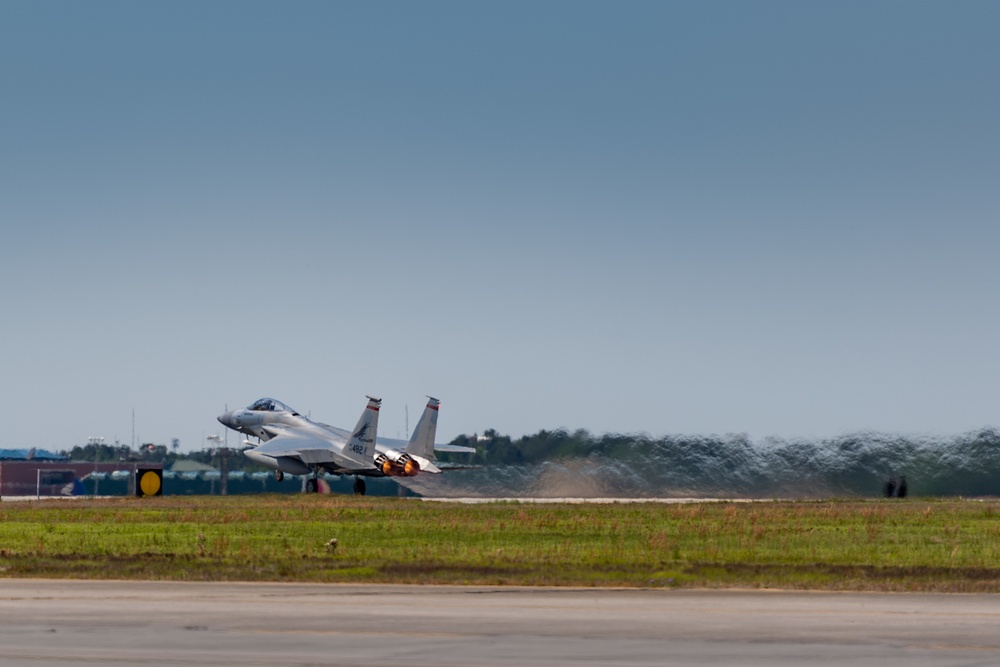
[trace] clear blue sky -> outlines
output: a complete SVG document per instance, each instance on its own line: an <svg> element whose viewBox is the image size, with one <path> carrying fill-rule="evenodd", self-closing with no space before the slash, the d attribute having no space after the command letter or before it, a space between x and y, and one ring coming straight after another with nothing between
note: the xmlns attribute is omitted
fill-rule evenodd
<svg viewBox="0 0 1000 667"><path fill-rule="evenodd" d="M492 428L515 436L558 427L608 432L830 436L858 430L954 433L1000 423L1000 309L1000 39L1000 4L993 2L133 2L0 1L0 306L0 396L7 412L0 447L69 447L95 435L130 442L133 408L138 439L199 449L220 428L215 415L268 394L331 424L353 425L369 392L384 398L380 433L401 434L407 405L412 426L427 393L443 399L439 440Z"/></svg>

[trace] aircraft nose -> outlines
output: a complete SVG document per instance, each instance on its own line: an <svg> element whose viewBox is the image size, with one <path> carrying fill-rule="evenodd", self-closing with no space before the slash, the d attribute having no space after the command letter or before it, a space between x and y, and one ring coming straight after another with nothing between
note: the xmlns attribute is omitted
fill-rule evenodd
<svg viewBox="0 0 1000 667"><path fill-rule="evenodd" d="M217 417L217 420L225 426L230 427L232 411L230 411L222 414Z"/></svg>

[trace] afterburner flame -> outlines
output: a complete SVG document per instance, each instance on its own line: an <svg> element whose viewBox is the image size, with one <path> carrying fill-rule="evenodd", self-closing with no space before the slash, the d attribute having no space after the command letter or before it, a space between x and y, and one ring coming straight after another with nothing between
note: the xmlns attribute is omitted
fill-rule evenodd
<svg viewBox="0 0 1000 667"><path fill-rule="evenodd" d="M413 459L409 454L395 450L389 450L378 455L375 460L375 466L381 471L383 475L394 477L411 477L420 473L421 469L419 463Z"/></svg>

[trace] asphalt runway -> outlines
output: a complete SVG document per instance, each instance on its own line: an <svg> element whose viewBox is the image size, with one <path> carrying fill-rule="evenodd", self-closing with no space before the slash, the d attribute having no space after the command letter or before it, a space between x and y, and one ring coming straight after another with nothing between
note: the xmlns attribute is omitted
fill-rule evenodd
<svg viewBox="0 0 1000 667"><path fill-rule="evenodd" d="M778 665L983 666L1000 664L1000 595L871 594L410 586L23 580L0 578L0 665L50 666L86 663L133 665L351 665L423 667L537 665Z"/></svg>

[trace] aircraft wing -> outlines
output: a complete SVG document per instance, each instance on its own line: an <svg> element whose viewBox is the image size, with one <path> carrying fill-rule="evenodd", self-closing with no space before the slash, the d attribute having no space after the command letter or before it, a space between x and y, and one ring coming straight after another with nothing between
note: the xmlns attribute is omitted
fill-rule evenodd
<svg viewBox="0 0 1000 667"><path fill-rule="evenodd" d="M476 453L476 448L442 443L434 443L434 451L465 453ZM407 440L383 437L378 436L376 440L378 445L391 449L404 450L408 444ZM328 430L338 436L342 437L346 440L351 437L351 432L334 426L322 425Z"/></svg>
<svg viewBox="0 0 1000 667"><path fill-rule="evenodd" d="M254 450L271 457L290 457L298 460L307 465L333 465L339 468L350 468L358 466L339 454L340 444L330 439L317 437L312 434L304 433L297 429L275 425L266 425L265 430L271 435L271 439Z"/></svg>
<svg viewBox="0 0 1000 667"><path fill-rule="evenodd" d="M439 443L434 443L434 451L469 453L476 453L476 448L464 446Z"/></svg>
<svg viewBox="0 0 1000 667"><path fill-rule="evenodd" d="M434 443L434 451L469 453L476 453L476 448L463 446L440 443ZM409 442L405 440L391 438L377 437L377 443L388 448L403 450Z"/></svg>

